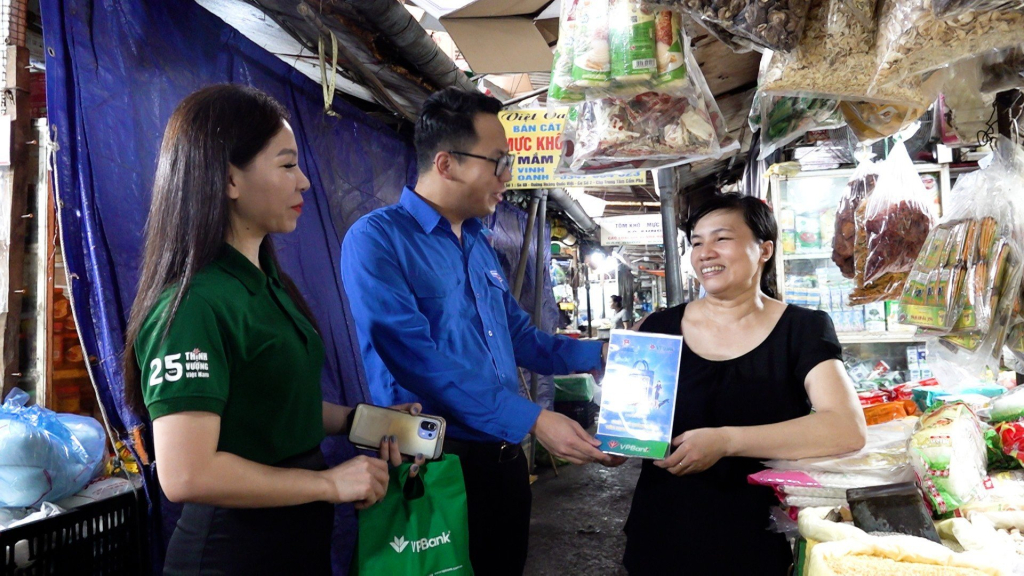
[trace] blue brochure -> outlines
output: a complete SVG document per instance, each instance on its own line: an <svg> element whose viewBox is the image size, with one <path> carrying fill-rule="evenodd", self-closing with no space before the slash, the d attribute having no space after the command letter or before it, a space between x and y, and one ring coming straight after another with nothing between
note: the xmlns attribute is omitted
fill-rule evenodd
<svg viewBox="0 0 1024 576"><path fill-rule="evenodd" d="M599 449L603 452L631 457L659 459L666 456L670 449L680 361L683 337L621 330L612 330L604 379L601 384L602 391L601 406L596 437L602 444Z"/></svg>

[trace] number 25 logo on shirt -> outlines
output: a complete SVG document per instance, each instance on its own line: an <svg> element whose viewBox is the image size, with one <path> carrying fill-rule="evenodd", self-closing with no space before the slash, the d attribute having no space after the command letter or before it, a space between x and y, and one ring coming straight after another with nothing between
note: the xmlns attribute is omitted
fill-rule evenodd
<svg viewBox="0 0 1024 576"><path fill-rule="evenodd" d="M165 382L176 382L184 376L187 379L204 379L209 378L208 354L195 347L194 351L168 355L161 358L155 358L150 363L151 374L149 380L149 385L154 386ZM184 366L181 361L184 354L185 360Z"/></svg>

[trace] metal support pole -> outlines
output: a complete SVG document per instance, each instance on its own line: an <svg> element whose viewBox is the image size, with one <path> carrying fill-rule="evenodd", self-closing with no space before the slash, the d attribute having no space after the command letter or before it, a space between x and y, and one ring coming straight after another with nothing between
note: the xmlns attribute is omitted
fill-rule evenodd
<svg viewBox="0 0 1024 576"><path fill-rule="evenodd" d="M521 293L522 285L524 281L531 236L533 231L539 204L539 196L535 193L530 200L528 217L522 245L519 256L518 264L512 292L513 298L518 301Z"/></svg>
<svg viewBox="0 0 1024 576"><path fill-rule="evenodd" d="M587 317L588 338L593 338L592 321L592 315L593 313L591 303L591 285L589 275L589 264L584 264L584 278L586 286L586 295Z"/></svg>
<svg viewBox="0 0 1024 576"><path fill-rule="evenodd" d="M546 237L547 189L535 191L535 197L539 198L539 202L536 221L536 254L535 265L533 322L538 329L542 329L542 317L544 276L548 271L544 264L545 260L545 250L550 250L550 239ZM532 373L530 393L532 399L536 402L538 397L539 381L540 376L536 373ZM529 457L529 469L532 473L535 464L536 436L531 439L531 447Z"/></svg>
<svg viewBox="0 0 1024 576"><path fill-rule="evenodd" d="M683 302L681 267L678 240L677 205L678 177L674 169L661 169L656 172L655 183L661 199L661 209L663 232L663 241L665 252L665 276L667 303L668 307L673 307Z"/></svg>
<svg viewBox="0 0 1024 576"><path fill-rule="evenodd" d="M631 270L627 265L620 263L618 273L618 280L619 292L622 298L622 306L626 313L626 318L624 322L624 327L628 329L632 324L634 316L634 296L636 292L634 277Z"/></svg>

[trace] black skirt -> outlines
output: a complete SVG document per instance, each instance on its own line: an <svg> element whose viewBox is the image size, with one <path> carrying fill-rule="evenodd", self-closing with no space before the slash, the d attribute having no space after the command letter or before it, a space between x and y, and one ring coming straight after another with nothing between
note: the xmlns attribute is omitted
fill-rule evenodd
<svg viewBox="0 0 1024 576"><path fill-rule="evenodd" d="M324 501L294 506L267 508L228 508L198 504L185 504L169 543L164 568L164 575L202 575L206 576L299 574L331 575L330 547L333 528L334 506ZM325 470L326 466L321 450L317 448L279 463L277 467Z"/></svg>

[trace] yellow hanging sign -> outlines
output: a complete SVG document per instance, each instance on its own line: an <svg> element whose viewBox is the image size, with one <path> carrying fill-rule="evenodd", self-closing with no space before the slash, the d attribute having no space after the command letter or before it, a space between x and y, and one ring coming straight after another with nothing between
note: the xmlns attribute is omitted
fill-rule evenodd
<svg viewBox="0 0 1024 576"><path fill-rule="evenodd" d="M565 125L567 108L558 108L551 111L544 109L510 110L500 112L499 117L507 136L510 152L517 157L512 169L512 180L505 185L507 189L516 189L582 187L600 187L642 185L646 183L646 173L642 170L631 170L605 174L554 174L561 157L561 135Z"/></svg>

